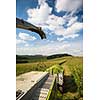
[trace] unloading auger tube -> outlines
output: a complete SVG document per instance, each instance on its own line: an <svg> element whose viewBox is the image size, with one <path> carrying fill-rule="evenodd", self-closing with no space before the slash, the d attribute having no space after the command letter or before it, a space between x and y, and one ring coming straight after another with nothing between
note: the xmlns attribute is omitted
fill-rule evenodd
<svg viewBox="0 0 100 100"><path fill-rule="evenodd" d="M40 35L41 39L45 39L46 37L46 36L41 27L37 27L21 19L17 18L16 19L16 28L19 28L32 31L33 32L35 32Z"/></svg>

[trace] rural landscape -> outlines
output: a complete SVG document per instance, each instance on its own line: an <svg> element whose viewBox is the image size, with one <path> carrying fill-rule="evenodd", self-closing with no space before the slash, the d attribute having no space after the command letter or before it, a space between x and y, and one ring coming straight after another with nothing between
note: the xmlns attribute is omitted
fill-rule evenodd
<svg viewBox="0 0 100 100"><path fill-rule="evenodd" d="M16 100L83 100L83 0L16 0Z"/></svg>
<svg viewBox="0 0 100 100"><path fill-rule="evenodd" d="M24 73L32 71L44 71L48 68L54 65L56 65L56 66L60 64L64 69L64 82L63 86L64 90L63 93L59 93L61 92L57 91L57 100L83 100L83 57L79 57L69 56L65 54L62 55L58 54L60 55L46 56L39 55L35 56L23 56L17 55L16 58L17 58L16 61L17 61L16 68L16 74L17 76Z"/></svg>

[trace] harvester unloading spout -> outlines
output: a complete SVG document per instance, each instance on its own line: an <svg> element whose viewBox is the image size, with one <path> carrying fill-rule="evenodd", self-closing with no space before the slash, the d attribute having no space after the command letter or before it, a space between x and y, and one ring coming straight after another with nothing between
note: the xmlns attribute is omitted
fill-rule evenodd
<svg viewBox="0 0 100 100"><path fill-rule="evenodd" d="M38 27L31 24L30 23L18 18L16 18L16 27L19 28L29 30L33 32L35 32L40 35L41 39L46 39L46 36L41 27Z"/></svg>

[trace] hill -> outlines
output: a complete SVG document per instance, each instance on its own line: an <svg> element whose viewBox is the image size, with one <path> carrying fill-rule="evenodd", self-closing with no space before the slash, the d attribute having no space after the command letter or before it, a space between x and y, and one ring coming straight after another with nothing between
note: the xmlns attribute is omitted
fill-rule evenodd
<svg viewBox="0 0 100 100"><path fill-rule="evenodd" d="M46 56L38 55L16 55L16 63L25 63L32 62L43 61L47 59Z"/></svg>
<svg viewBox="0 0 100 100"><path fill-rule="evenodd" d="M16 63L27 63L32 62L45 61L51 59L62 57L71 56L73 55L65 54L56 54L54 55L47 56L41 55L16 55Z"/></svg>
<svg viewBox="0 0 100 100"><path fill-rule="evenodd" d="M62 57L71 56L73 55L67 54L57 54L49 56L48 55L47 59L52 59Z"/></svg>

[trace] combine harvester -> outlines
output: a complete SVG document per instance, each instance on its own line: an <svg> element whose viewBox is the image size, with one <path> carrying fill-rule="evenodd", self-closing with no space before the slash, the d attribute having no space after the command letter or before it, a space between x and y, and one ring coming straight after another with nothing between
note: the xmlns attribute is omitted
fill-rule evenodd
<svg viewBox="0 0 100 100"><path fill-rule="evenodd" d="M34 71L23 74L17 77L16 78L16 100L56 100L56 96L57 86L62 87L61 91L63 91L63 68L59 65L55 65L51 67L44 72L42 72ZM21 19L17 18L16 19L16 27L19 28L27 30L34 32L35 32L42 38L40 39L45 39L46 37L45 33L42 31L41 27L38 27L31 24Z"/></svg>
<svg viewBox="0 0 100 100"><path fill-rule="evenodd" d="M58 86L62 87L63 85L63 68L58 66L59 65L55 65L51 67L44 72L34 71L26 73L21 75L16 78L16 100L56 100L57 87ZM59 91L63 91L63 89L62 89Z"/></svg>

